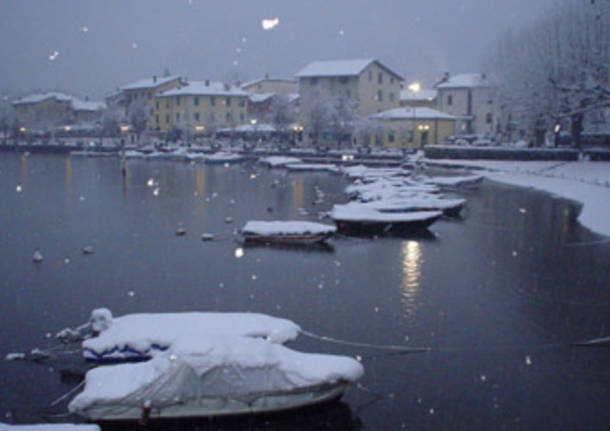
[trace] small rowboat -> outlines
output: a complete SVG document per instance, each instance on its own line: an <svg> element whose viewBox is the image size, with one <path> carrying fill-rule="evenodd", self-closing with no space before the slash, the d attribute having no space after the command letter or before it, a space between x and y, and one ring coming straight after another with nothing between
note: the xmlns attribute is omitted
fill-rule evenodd
<svg viewBox="0 0 610 431"><path fill-rule="evenodd" d="M336 233L336 227L320 223L301 221L248 221L240 231L245 243L272 244L313 244L323 242Z"/></svg>

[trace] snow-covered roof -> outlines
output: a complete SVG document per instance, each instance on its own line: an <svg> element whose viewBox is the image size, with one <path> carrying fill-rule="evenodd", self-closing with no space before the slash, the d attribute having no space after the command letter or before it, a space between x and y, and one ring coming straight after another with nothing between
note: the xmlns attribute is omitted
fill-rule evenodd
<svg viewBox="0 0 610 431"><path fill-rule="evenodd" d="M250 94L249 97L250 102L255 103L261 103L273 98L274 94L276 93L262 93L260 94Z"/></svg>
<svg viewBox="0 0 610 431"><path fill-rule="evenodd" d="M490 86L490 83L486 76L482 73L469 73L465 74L460 74L451 76L446 80L436 85L436 89L462 88L483 87Z"/></svg>
<svg viewBox="0 0 610 431"><path fill-rule="evenodd" d="M91 101L84 101L74 98L72 101L72 106L74 110L81 111L100 111L105 109L107 105L103 102Z"/></svg>
<svg viewBox="0 0 610 431"><path fill-rule="evenodd" d="M396 108L378 113L370 116L373 119L393 120L406 119L436 119L455 120L459 118L446 113L426 107L402 107L400 108Z"/></svg>
<svg viewBox="0 0 610 431"><path fill-rule="evenodd" d="M50 92L46 93L32 94L12 102L13 105L24 104L31 104L38 103L45 100L52 98L56 99L57 101L68 102L72 101L74 98L71 96L58 92Z"/></svg>
<svg viewBox="0 0 610 431"><path fill-rule="evenodd" d="M374 58L366 58L364 59L334 60L320 61L315 61L309 64L294 75L298 78L309 77L349 76L357 76L367 67L372 63L376 63L383 68L394 75L401 80L404 80L401 76Z"/></svg>
<svg viewBox="0 0 610 431"><path fill-rule="evenodd" d="M14 105L31 104L35 104L52 98L60 102L70 102L74 110L79 111L96 111L105 109L106 107L105 103L103 102L84 101L72 96L58 92L47 92L49 93L33 94L12 102Z"/></svg>
<svg viewBox="0 0 610 431"><path fill-rule="evenodd" d="M155 88L159 86L180 78L178 74L165 77L155 77L144 79L139 80L121 87L121 90L138 90L151 88Z"/></svg>
<svg viewBox="0 0 610 431"><path fill-rule="evenodd" d="M402 89L400 93L400 101L432 101L436 99L438 93L437 90L429 89L423 89L415 93L414 93L408 89Z"/></svg>
<svg viewBox="0 0 610 431"><path fill-rule="evenodd" d="M202 95L225 96L249 96L250 94L242 90L236 86L217 81L192 81L179 88L167 90L156 96L158 97L162 97L186 95Z"/></svg>
<svg viewBox="0 0 610 431"><path fill-rule="evenodd" d="M280 82L294 84L296 83L295 80L287 78L276 78L266 77L264 78L258 79L243 83L241 86L242 89L261 83L266 82Z"/></svg>

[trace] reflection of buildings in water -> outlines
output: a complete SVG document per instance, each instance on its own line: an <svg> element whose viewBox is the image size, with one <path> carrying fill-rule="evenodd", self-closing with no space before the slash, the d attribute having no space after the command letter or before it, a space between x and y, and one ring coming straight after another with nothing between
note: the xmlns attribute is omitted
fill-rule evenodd
<svg viewBox="0 0 610 431"><path fill-rule="evenodd" d="M292 183L293 187L293 201L296 208L303 208L305 200L304 195L304 188L303 179L299 177L295 177Z"/></svg>
<svg viewBox="0 0 610 431"><path fill-rule="evenodd" d="M197 195L201 198L203 198L205 193L205 182L204 169L199 167L196 171L196 187Z"/></svg>
<svg viewBox="0 0 610 431"><path fill-rule="evenodd" d="M417 308L417 296L419 291L420 285L422 258L421 247L419 242L415 241L406 241L402 243L403 271L402 296L403 304L408 315L413 314Z"/></svg>
<svg viewBox="0 0 610 431"><path fill-rule="evenodd" d="M27 155L23 154L21 157L20 176L20 184L23 190L24 188L25 190L27 183L27 174L28 176L27 167Z"/></svg>
<svg viewBox="0 0 610 431"><path fill-rule="evenodd" d="M72 160L70 156L68 156L67 158L66 156L65 170L66 192L68 196L70 195L72 186L72 164L71 160Z"/></svg>

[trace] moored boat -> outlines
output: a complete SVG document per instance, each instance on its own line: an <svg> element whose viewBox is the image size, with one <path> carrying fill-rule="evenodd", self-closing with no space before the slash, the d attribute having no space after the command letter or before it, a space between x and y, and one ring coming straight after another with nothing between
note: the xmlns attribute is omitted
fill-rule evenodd
<svg viewBox="0 0 610 431"><path fill-rule="evenodd" d="M177 344L171 350L158 355L148 362L95 368L86 374L84 390L69 403L69 410L90 420L101 421L220 416L272 412L312 405L341 397L349 385L360 378L364 371L362 365L353 358L333 355L301 353L265 340L242 337L205 337L198 340L195 350L190 345Z"/></svg>
<svg viewBox="0 0 610 431"><path fill-rule="evenodd" d="M442 215L441 211L384 212L379 211L364 204L353 202L341 205L334 205L329 214L337 226L339 232L345 233L366 234L400 233L413 232L425 230Z"/></svg>
<svg viewBox="0 0 610 431"><path fill-rule="evenodd" d="M336 227L325 224L305 221L248 221L240 231L243 238L246 243L266 243L289 244L311 244L323 242L336 233Z"/></svg>

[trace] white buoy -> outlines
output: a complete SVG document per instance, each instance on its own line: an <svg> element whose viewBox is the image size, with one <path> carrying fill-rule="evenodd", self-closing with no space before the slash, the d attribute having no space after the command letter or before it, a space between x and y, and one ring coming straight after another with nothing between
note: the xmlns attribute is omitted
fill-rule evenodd
<svg viewBox="0 0 610 431"><path fill-rule="evenodd" d="M225 220L226 223L231 223L233 222L233 218L231 217L226 217Z"/></svg>
<svg viewBox="0 0 610 431"><path fill-rule="evenodd" d="M203 233L201 236L201 240L204 241L212 241L214 239L214 235L210 233Z"/></svg>
<svg viewBox="0 0 610 431"><path fill-rule="evenodd" d="M94 253L94 250L92 246L84 246L82 250L83 254L88 255L90 255Z"/></svg>
<svg viewBox="0 0 610 431"><path fill-rule="evenodd" d="M175 234L178 236L182 236L186 234L186 232L185 228L181 227L180 227L176 230Z"/></svg>
<svg viewBox="0 0 610 431"><path fill-rule="evenodd" d="M36 250L33 255L33 261L37 263L42 261L43 260L43 256L41 252L38 250Z"/></svg>

